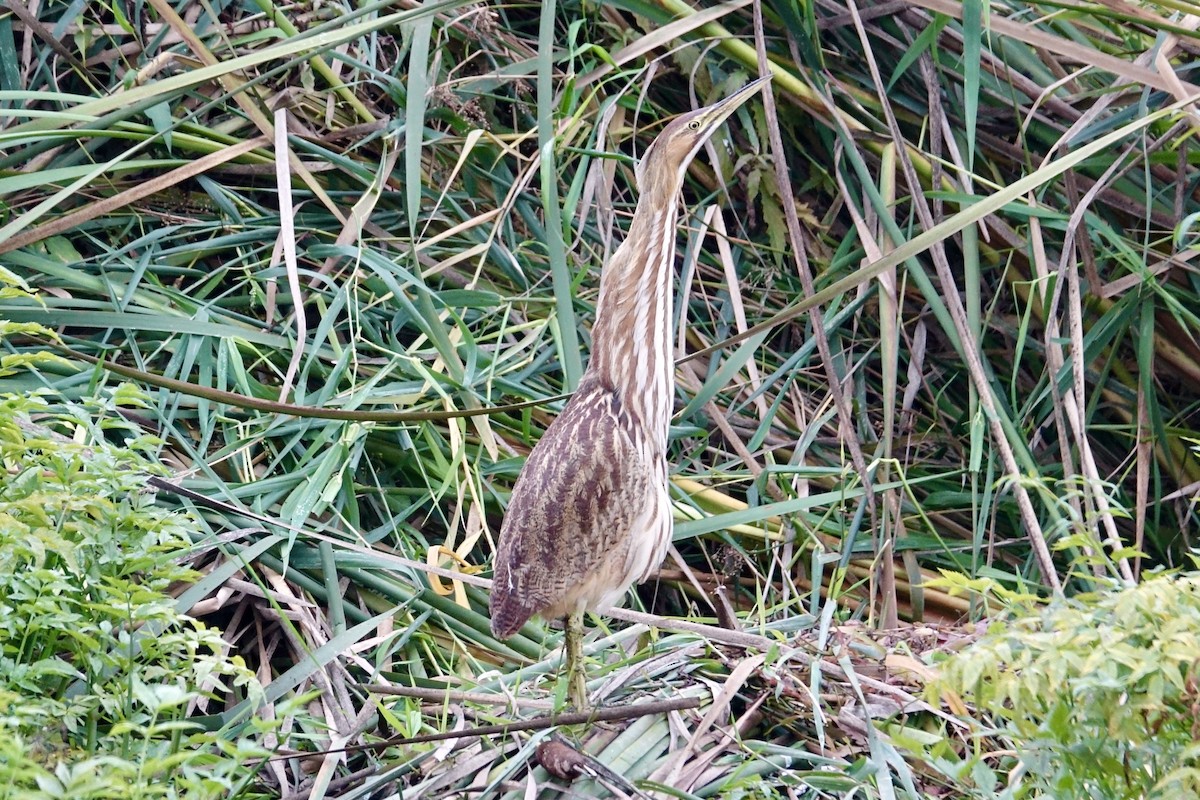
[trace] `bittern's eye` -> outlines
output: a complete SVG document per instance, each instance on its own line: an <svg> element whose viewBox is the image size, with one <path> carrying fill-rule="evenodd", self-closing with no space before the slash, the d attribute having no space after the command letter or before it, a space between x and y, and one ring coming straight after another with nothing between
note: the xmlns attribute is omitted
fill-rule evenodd
<svg viewBox="0 0 1200 800"><path fill-rule="evenodd" d="M701 129L701 121L698 119L692 119L688 124L688 129L695 131Z"/></svg>

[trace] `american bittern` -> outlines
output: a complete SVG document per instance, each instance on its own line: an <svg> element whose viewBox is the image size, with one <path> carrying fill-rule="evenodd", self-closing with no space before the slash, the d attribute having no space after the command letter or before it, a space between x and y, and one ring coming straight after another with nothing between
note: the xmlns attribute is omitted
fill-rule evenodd
<svg viewBox="0 0 1200 800"><path fill-rule="evenodd" d="M661 563L671 538L673 522L668 491L667 440L674 393L672 285L678 201L686 169L699 149L721 124L768 79L762 77L712 106L682 115L668 124L646 151L635 172L640 197L626 238L603 270L592 338L592 357L574 395L531 452L514 488L500 535L490 604L492 633L501 639L512 635L535 614L548 618L566 617L565 647L571 703L581 708L587 704L582 657L583 615L586 610L603 611L619 601L635 580L643 580Z"/></svg>

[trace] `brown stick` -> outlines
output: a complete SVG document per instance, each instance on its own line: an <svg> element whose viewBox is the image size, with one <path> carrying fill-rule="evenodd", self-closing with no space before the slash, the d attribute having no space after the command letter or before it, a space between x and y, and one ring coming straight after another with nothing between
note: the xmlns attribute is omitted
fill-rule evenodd
<svg viewBox="0 0 1200 800"><path fill-rule="evenodd" d="M300 757L305 758L340 752L350 753L385 749L390 747L470 737L478 737L532 730L540 730L560 726L629 719L678 710L697 708L700 704L700 698L678 698L637 704L595 708L588 711L553 714L514 722L470 728L459 731L450 731L407 737L399 737L368 744L314 751L284 751L266 760L273 761Z"/></svg>
<svg viewBox="0 0 1200 800"><path fill-rule="evenodd" d="M507 705L511 703L515 705L538 709L549 709L553 707L552 701L531 699L481 692L469 692L453 690L395 685L367 684L363 688L377 694L411 697L435 703L440 703L448 700L454 702L467 702L485 705Z"/></svg>

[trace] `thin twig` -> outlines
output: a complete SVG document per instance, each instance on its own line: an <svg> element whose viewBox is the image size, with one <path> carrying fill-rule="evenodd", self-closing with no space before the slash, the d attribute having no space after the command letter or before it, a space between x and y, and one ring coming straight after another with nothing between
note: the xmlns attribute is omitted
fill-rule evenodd
<svg viewBox="0 0 1200 800"><path fill-rule="evenodd" d="M398 746L463 738L506 734L523 731L540 730L561 726L588 724L604 721L613 721L639 718L650 715L697 708L701 702L699 698L686 697L635 704L597 708L588 711L554 714L508 723L470 728L459 731L447 731L408 737L396 737L373 743L316 751L282 751L266 760L274 761L300 757L306 758L339 752L349 753L380 750Z"/></svg>
<svg viewBox="0 0 1200 800"><path fill-rule="evenodd" d="M660 629L700 635L713 642L742 648L765 649L781 643L768 637L707 625L620 608L612 608L603 613L607 616L625 621L643 624Z"/></svg>
<svg viewBox="0 0 1200 800"><path fill-rule="evenodd" d="M362 688L377 694L411 697L437 703L448 701L473 703L487 705L514 705L540 709L553 709L553 701L532 699L481 692L467 692L448 689L375 684L367 684Z"/></svg>

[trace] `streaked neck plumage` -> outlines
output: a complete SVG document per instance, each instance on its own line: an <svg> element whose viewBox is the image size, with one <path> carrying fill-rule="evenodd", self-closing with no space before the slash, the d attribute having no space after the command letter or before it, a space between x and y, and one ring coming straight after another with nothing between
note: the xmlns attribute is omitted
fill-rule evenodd
<svg viewBox="0 0 1200 800"><path fill-rule="evenodd" d="M674 271L678 198L684 169L675 174L651 160L639 174L640 196L627 236L602 272L590 361L586 372L614 391L653 451L664 454L674 395L674 356L672 338Z"/></svg>

